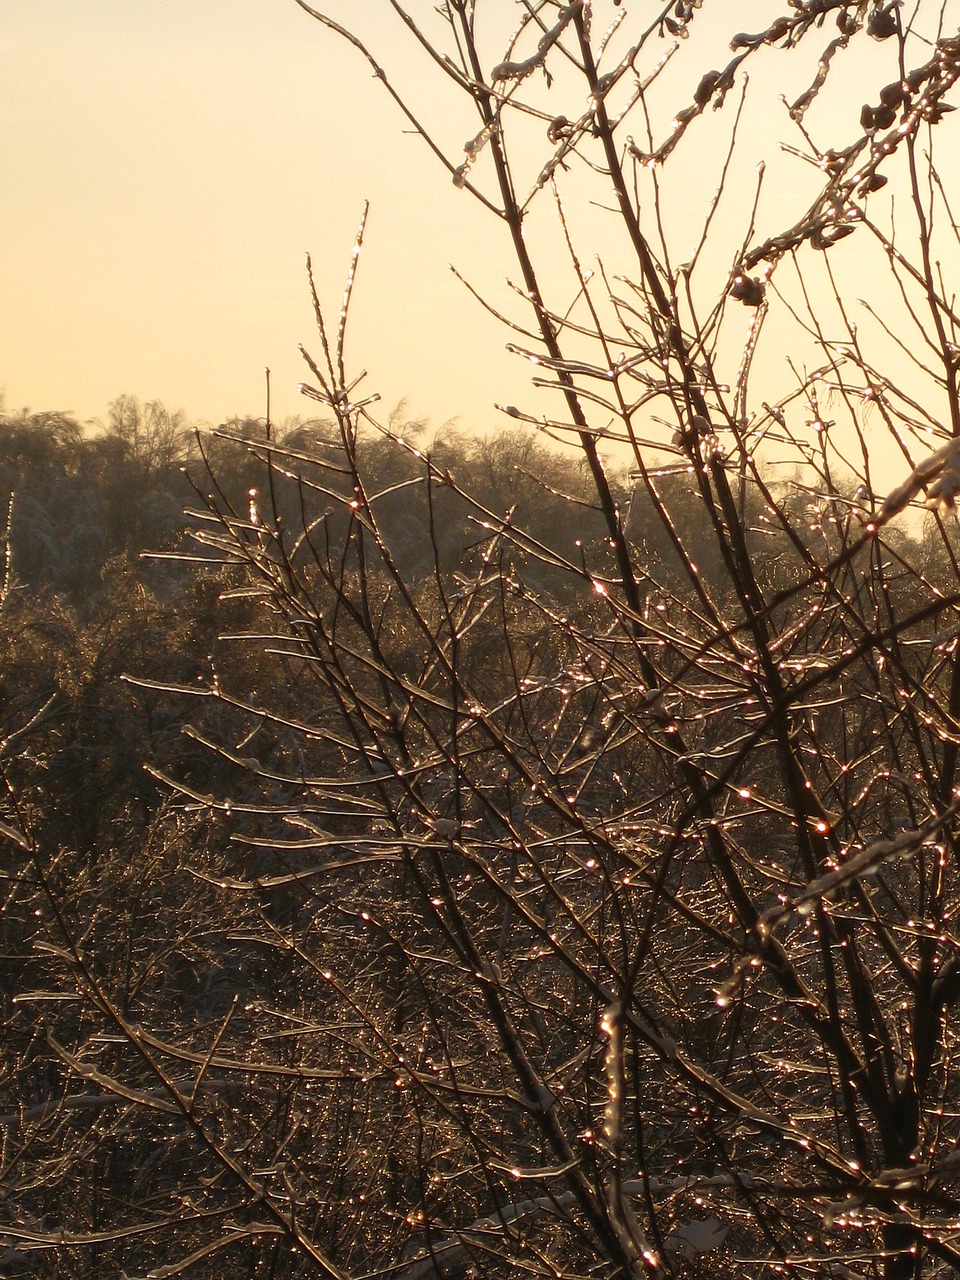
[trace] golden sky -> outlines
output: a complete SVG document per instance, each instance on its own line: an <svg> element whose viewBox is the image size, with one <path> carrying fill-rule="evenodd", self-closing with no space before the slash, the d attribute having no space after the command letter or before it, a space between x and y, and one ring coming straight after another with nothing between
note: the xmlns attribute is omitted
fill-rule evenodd
<svg viewBox="0 0 960 1280"><path fill-rule="evenodd" d="M370 233L357 300L357 348L389 403L408 395L412 410L441 420L492 402L487 372L448 342L439 379L426 353L450 330L439 319L445 300L461 293L445 269L464 233L477 234L464 200L459 201L359 63L287 0L3 0L0 22L0 144L5 192L0 204L0 379L8 408L63 408L85 417L104 414L108 401L123 392L159 399L207 421L263 410L263 365L271 365L277 414L309 411L295 390L305 372L296 343L311 344L313 326L304 270L304 251L312 252L318 283L333 309L338 301L363 200L371 199Z"/></svg>
<svg viewBox="0 0 960 1280"><path fill-rule="evenodd" d="M530 398L529 368L503 351L509 336L467 296L445 266L452 261L499 306L514 306L503 279L515 273L502 228L450 182L371 77L365 64L289 0L3 0L0 16L0 154L5 190L0 205L0 379L7 410L64 408L84 419L104 416L108 402L122 392L160 401L207 422L263 411L263 366L271 366L275 417L312 411L295 390L306 374L296 345L316 346L304 270L304 252L310 250L323 300L335 315L355 229L365 198L372 205L353 318L353 367L369 369L368 389L381 392L386 412L403 396L410 414L487 429L504 422L493 402L553 408ZM777 154L777 139L800 143L776 99L790 72L801 87L811 68L766 52L749 91L755 106L734 180L748 192L758 158L770 162L763 212L784 225L803 209L810 174L799 161ZM361 29L455 151L476 131L470 116L435 95L411 41L381 0L335 0L324 8ZM679 256L694 233L682 224L716 189L731 112L726 109L701 129L699 160L666 199L667 219L678 228ZM694 38L676 61L676 106L684 105L704 68L726 63L733 0L707 1ZM617 237L606 240L606 215L588 210L581 215L584 257L607 253L611 271L619 270ZM743 0L735 5L736 28L759 29L781 7L770 0ZM862 95L856 82L841 86L840 142L855 129ZM866 43L857 66L872 84L894 50ZM730 201L724 207L728 252L742 228ZM501 12L513 26L510 0L489 0L486 11Z"/></svg>

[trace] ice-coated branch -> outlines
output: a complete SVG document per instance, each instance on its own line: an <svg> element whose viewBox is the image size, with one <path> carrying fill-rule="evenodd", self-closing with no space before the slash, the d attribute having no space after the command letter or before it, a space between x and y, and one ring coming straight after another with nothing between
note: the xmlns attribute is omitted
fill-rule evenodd
<svg viewBox="0 0 960 1280"><path fill-rule="evenodd" d="M522 81L538 68L543 67L548 54L571 22L584 8L584 0L573 0L565 8L561 9L558 19L554 25L543 34L538 43L535 53L525 59L517 61L507 60L494 67L491 77L494 84L506 81Z"/></svg>
<svg viewBox="0 0 960 1280"><path fill-rule="evenodd" d="M889 493L882 504L881 512L884 519L889 520L904 510L922 491L926 490L928 506L951 510L955 508L957 495L960 491L960 438L949 441L917 465L906 480Z"/></svg>

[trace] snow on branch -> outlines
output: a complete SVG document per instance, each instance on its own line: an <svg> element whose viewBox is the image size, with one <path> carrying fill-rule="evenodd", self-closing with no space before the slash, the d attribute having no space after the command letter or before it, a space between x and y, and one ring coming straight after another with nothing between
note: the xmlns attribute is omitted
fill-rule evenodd
<svg viewBox="0 0 960 1280"><path fill-rule="evenodd" d="M882 506L883 519L887 520L902 512L924 488L927 492L926 505L944 510L955 509L956 498L960 490L960 439L951 439L938 450L919 463L905 481L888 495Z"/></svg>

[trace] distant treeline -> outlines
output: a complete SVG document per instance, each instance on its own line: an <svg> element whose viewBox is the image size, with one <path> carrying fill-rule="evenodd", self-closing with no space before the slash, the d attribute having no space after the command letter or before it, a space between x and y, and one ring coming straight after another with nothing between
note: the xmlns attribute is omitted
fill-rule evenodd
<svg viewBox="0 0 960 1280"><path fill-rule="evenodd" d="M184 534L197 525L196 512L209 503L248 519L251 504L275 504L292 540L306 525L325 546L343 534L343 515L334 513L342 484L333 427L321 421L292 421L269 433L263 419L235 418L216 428L192 428L183 413L125 395L112 403L106 424L85 425L65 413L53 411L0 415L0 498L12 497L11 551L14 580L22 587L49 587L72 606L87 609L103 585L104 569L119 557L132 564L144 551L169 551L184 544ZM580 462L543 445L534 435L513 429L482 438L445 429L426 446L422 424L410 423L401 428L409 449L374 433L359 443L368 482L391 538L391 550L405 574L432 570L436 542L444 564L452 566L481 534L476 505L457 498L461 488L489 509L491 518L517 520L534 540L564 545L573 559L580 543L601 537L602 525L590 503ZM453 477L455 485L425 486L420 452L428 448L438 471ZM277 445L285 451L270 478L266 460ZM292 478L291 457L300 475Z"/></svg>
<svg viewBox="0 0 960 1280"><path fill-rule="evenodd" d="M194 702L153 685L189 687L207 678L214 659L221 676L248 690L266 678L253 651L245 660L218 639L224 630L249 625L253 606L220 598L234 583L232 563L199 541L213 509L257 535L255 511L276 505L286 551L296 558L349 556L343 470L329 424L296 421L268 434L263 419L234 419L217 428L193 429L182 413L126 396L112 403L106 424L84 425L63 412L0 414L0 504L10 500L9 577L0 630L0 735L9 746L6 773L40 840L51 849L69 847L93 857L138 844L165 794L144 764L210 788L222 763L181 731L188 722L229 737L228 707ZM484 439L445 430L427 446L419 423L402 427L407 447L373 433L361 441L365 478L399 569L407 579L434 572L435 558L451 574L476 561L472 548L484 543L483 507L493 522L515 519L535 542L562 547L572 560L592 544L595 558L604 554L602 528L577 462L516 429ZM569 593L568 577L517 545L508 553L536 588ZM421 454L429 448L436 470L457 483L426 484ZM127 675L155 682L148 688L128 681Z"/></svg>

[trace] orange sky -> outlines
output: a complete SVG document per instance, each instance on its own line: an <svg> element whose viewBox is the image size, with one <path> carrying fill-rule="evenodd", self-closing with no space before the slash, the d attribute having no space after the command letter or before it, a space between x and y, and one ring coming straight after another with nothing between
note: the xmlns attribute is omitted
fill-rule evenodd
<svg viewBox="0 0 960 1280"><path fill-rule="evenodd" d="M369 389L381 391L386 409L407 396L410 413L487 429L501 422L494 401L552 409L529 392L529 369L503 351L507 337L445 270L451 260L501 305L512 306L503 278L515 271L500 227L453 186L368 74L366 66L288 0L3 0L0 21L0 147L4 192L0 205L0 383L8 410L59 408L85 419L104 416L108 401L124 392L162 401L208 423L263 410L263 365L272 367L275 417L312 412L295 388L306 375L296 344L313 345L312 315L302 265L310 249L323 298L334 315L362 202L373 202L354 315L353 367L370 369ZM778 222L803 209L805 173L801 163L776 156L776 138L798 142L776 100L786 63L770 56L750 92L758 105L739 173L749 175L761 154L772 164L765 209ZM420 103L433 111L454 151L475 131L469 116L451 116L431 95L409 39L380 1L336 0L325 8L359 24ZM707 2L676 79L679 107L706 65L724 65L731 11ZM697 192L674 191L676 219L716 184L726 122L705 123ZM603 248L612 270L625 270L595 213L584 213L585 258ZM735 25L757 30L780 6L766 0L738 2ZM861 98L854 83L842 94L854 128ZM513 20L510 0L487 0L490 7ZM866 61L893 55L866 42Z"/></svg>

